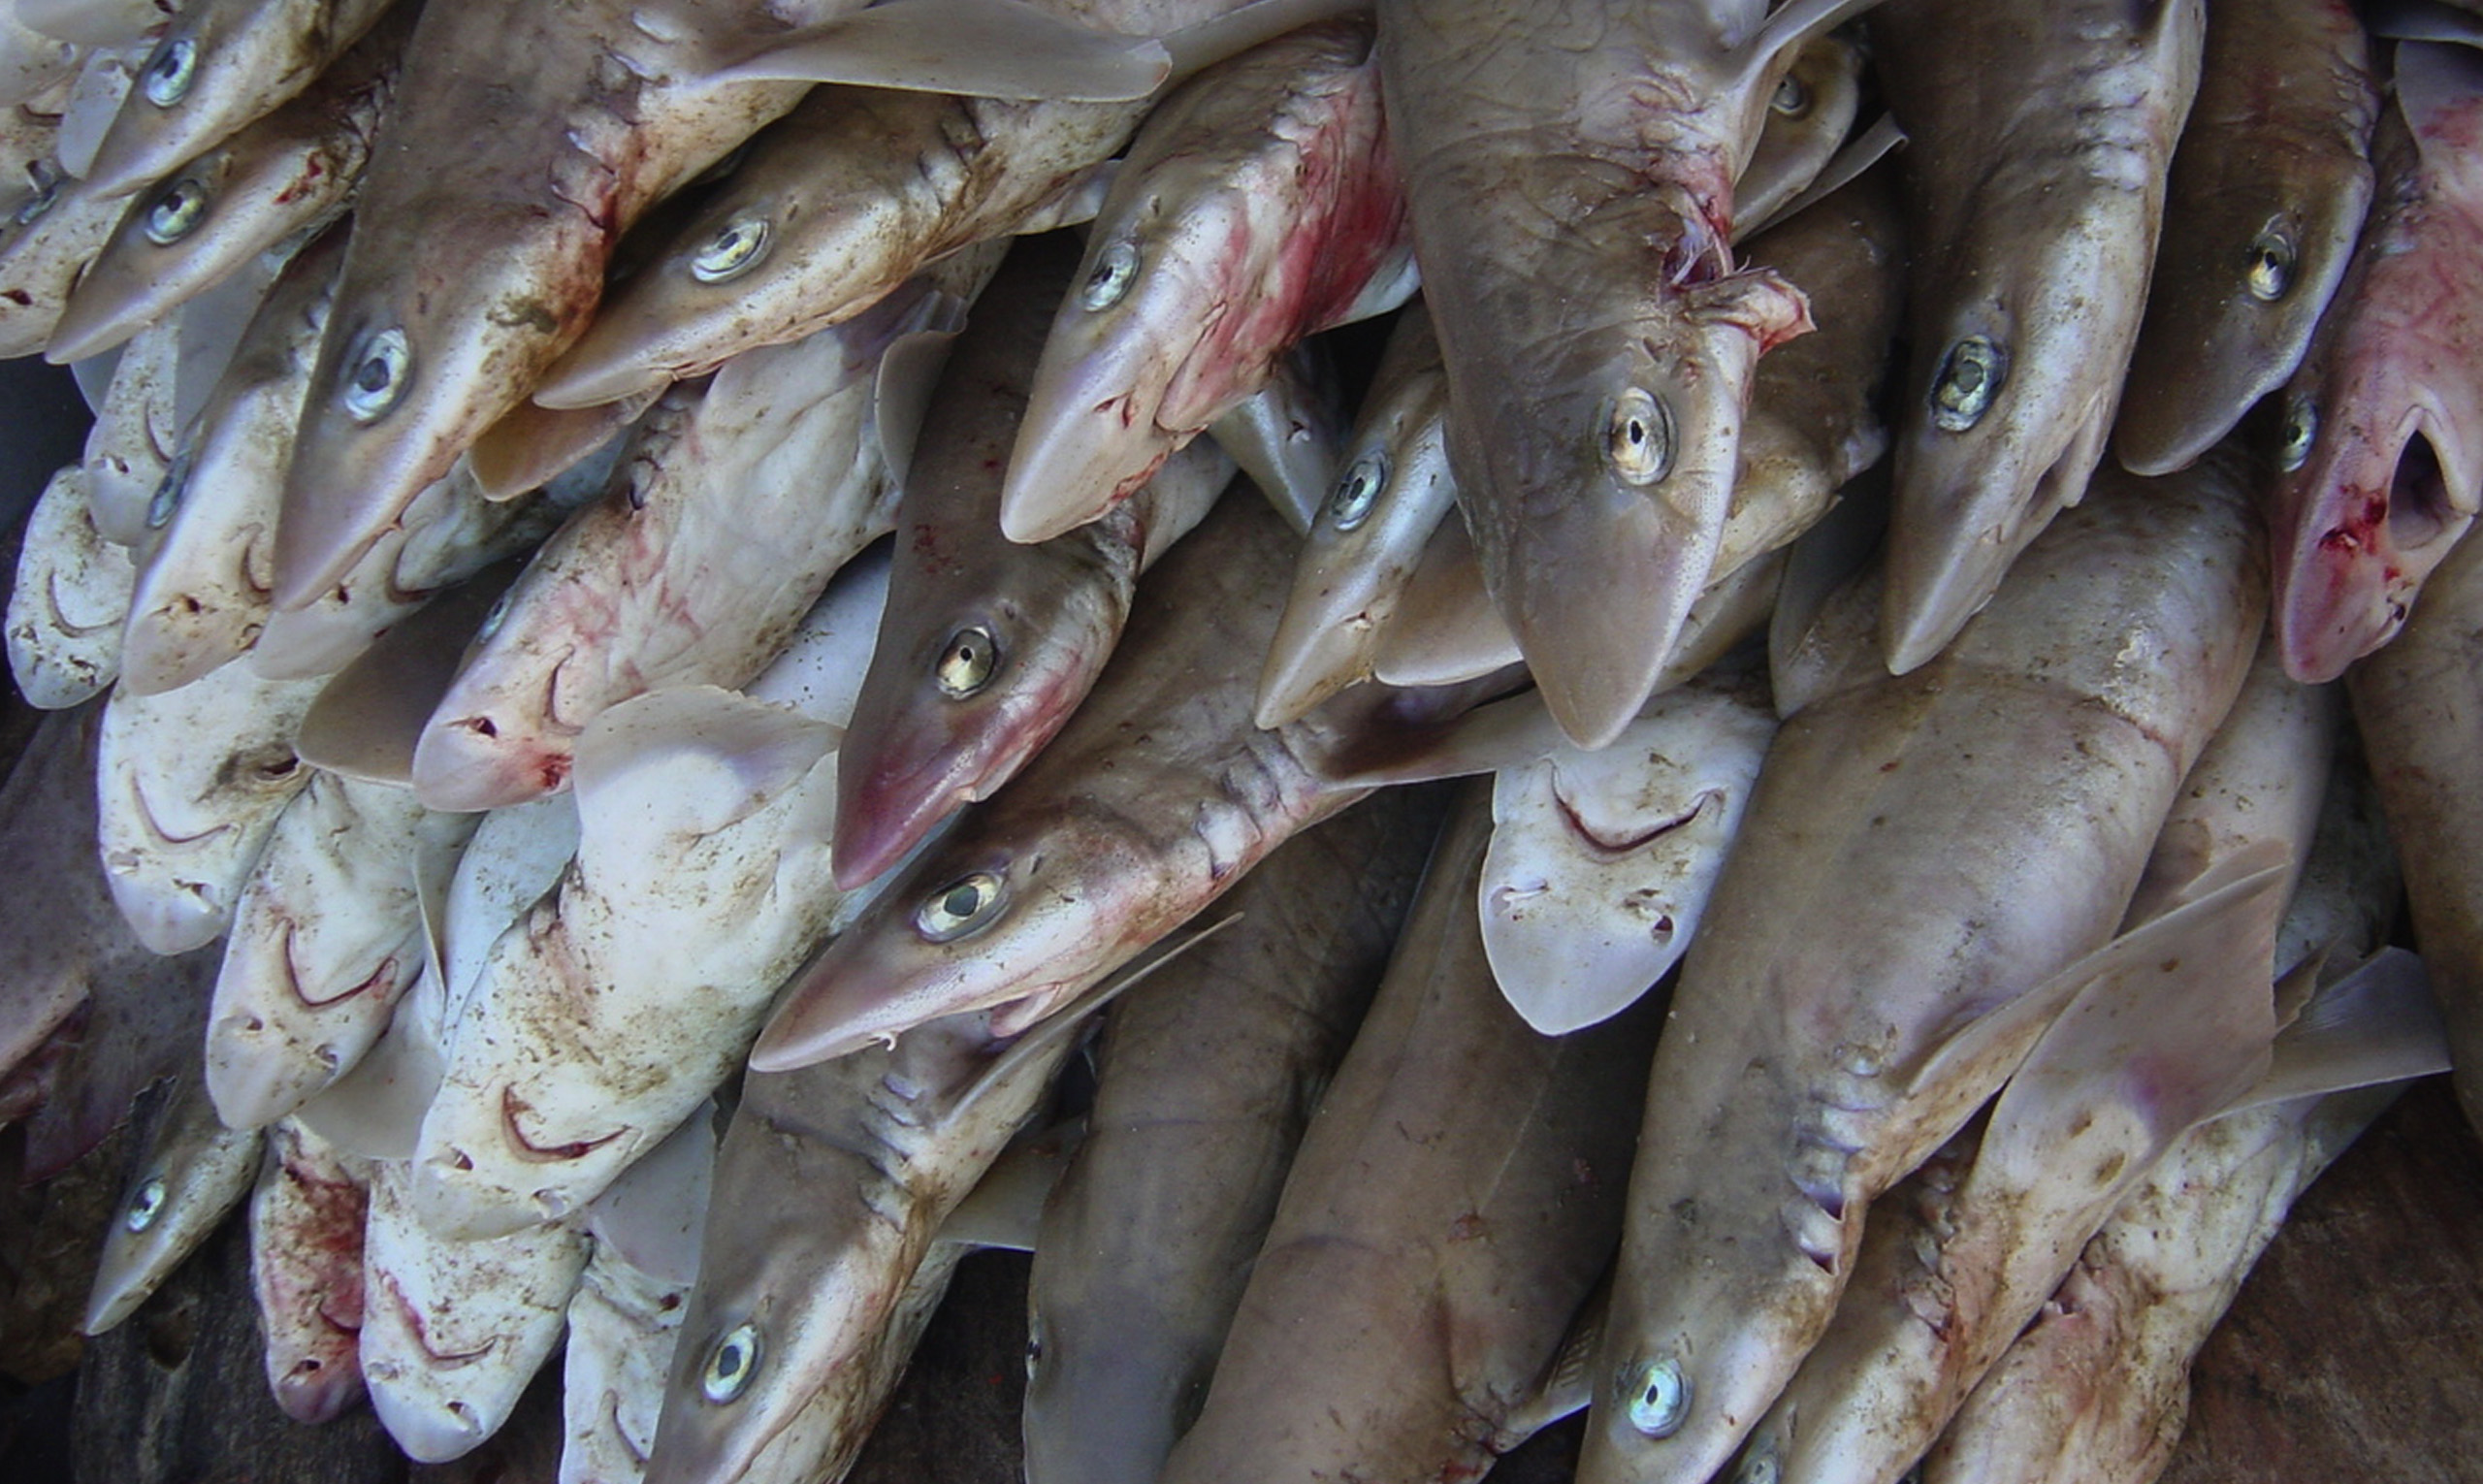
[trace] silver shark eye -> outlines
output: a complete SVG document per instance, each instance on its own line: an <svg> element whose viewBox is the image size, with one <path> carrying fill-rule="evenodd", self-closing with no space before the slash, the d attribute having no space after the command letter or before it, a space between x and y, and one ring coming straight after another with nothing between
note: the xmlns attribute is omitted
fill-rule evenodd
<svg viewBox="0 0 2483 1484"><path fill-rule="evenodd" d="M1111 307L1125 297L1138 273L1140 261L1137 245L1125 240L1111 242L1102 252L1080 291L1080 304L1087 311L1100 311Z"/></svg>
<svg viewBox="0 0 2483 1484"><path fill-rule="evenodd" d="M715 284L730 281L748 272L763 259L771 242L772 227L767 217L752 210L730 218L690 259L691 275L700 283Z"/></svg>
<svg viewBox="0 0 2483 1484"><path fill-rule="evenodd" d="M144 1233L151 1227L164 1209L168 1194L166 1182L161 1177L153 1177L142 1183L133 1197L123 1217L124 1230L133 1234Z"/></svg>
<svg viewBox="0 0 2483 1484"><path fill-rule="evenodd" d="M1628 1382L1627 1407L1629 1422L1636 1431L1651 1438L1665 1438L1677 1433L1687 1419L1691 1401L1691 1383L1677 1363L1668 1356L1646 1364Z"/></svg>
<svg viewBox="0 0 2483 1484"><path fill-rule="evenodd" d="M146 529L153 531L162 530L172 519L183 495L192 465L191 453L184 451L170 465L151 497L144 516Z"/></svg>
<svg viewBox="0 0 2483 1484"><path fill-rule="evenodd" d="M477 645L488 643L501 628L513 604L517 590L512 586L498 597L479 625L471 642Z"/></svg>
<svg viewBox="0 0 2483 1484"><path fill-rule="evenodd" d="M2300 468L2306 463L2314 443L2319 421L2317 408L2307 396L2296 395L2287 402L2277 453L2277 463L2282 471L2291 472Z"/></svg>
<svg viewBox="0 0 2483 1484"><path fill-rule="evenodd" d="M711 1403L724 1404L736 1401L747 1389L762 1360L761 1335L756 1325L746 1322L725 1333L710 1350L700 1375L700 1392Z"/></svg>
<svg viewBox="0 0 2483 1484"><path fill-rule="evenodd" d="M142 91L149 103L159 108L169 108L180 102L189 92L195 77L196 46L192 39L184 37L171 41L147 66L142 83Z"/></svg>
<svg viewBox="0 0 2483 1484"><path fill-rule="evenodd" d="M1368 520L1390 475L1390 461L1384 451L1375 449L1354 462L1340 478L1326 506L1325 517L1338 532L1355 531Z"/></svg>
<svg viewBox="0 0 2483 1484"><path fill-rule="evenodd" d="M1771 111L1777 114L1791 119L1801 119L1812 111L1812 91L1797 78L1789 73L1778 84L1770 103Z"/></svg>
<svg viewBox="0 0 2483 1484"><path fill-rule="evenodd" d="M1675 430L1668 406L1642 388L1630 387L1614 400L1604 433L1604 458L1617 476L1633 487L1659 482L1670 473L1675 456Z"/></svg>
<svg viewBox="0 0 2483 1484"><path fill-rule="evenodd" d="M339 398L344 410L357 423L370 424L396 406L405 387L409 349L403 330L392 326L369 338L354 357Z"/></svg>
<svg viewBox="0 0 2483 1484"><path fill-rule="evenodd" d="M27 173L31 195L17 206L12 218L16 225L22 226L29 224L43 216L55 202L66 177L49 161L36 160L28 164Z"/></svg>
<svg viewBox="0 0 2483 1484"><path fill-rule="evenodd" d="M147 209L143 223L143 233L155 245L170 245L189 236L206 217L210 202L207 186L196 177L186 176L177 179L159 193Z"/></svg>
<svg viewBox="0 0 2483 1484"><path fill-rule="evenodd" d="M1778 1484L1781 1477L1781 1468L1774 1453L1763 1453L1747 1458L1732 1477L1731 1484Z"/></svg>
<svg viewBox="0 0 2483 1484"><path fill-rule="evenodd" d="M2245 287L2253 298L2263 303L2273 303L2282 299L2291 287L2296 260L2295 248L2289 238L2272 223L2255 237L2248 250L2248 263L2244 277Z"/></svg>
<svg viewBox="0 0 2483 1484"><path fill-rule="evenodd" d="M971 872L930 892L915 913L917 930L930 942L943 943L959 938L985 924L1003 901L1003 885L999 878L987 872Z"/></svg>
<svg viewBox="0 0 2483 1484"><path fill-rule="evenodd" d="M1972 429L1989 408L2005 382L2008 368L2005 353L1988 338L1972 335L1956 342L1947 352L1934 381L1931 394L1931 414L1934 427L1957 434Z"/></svg>
<svg viewBox="0 0 2483 1484"><path fill-rule="evenodd" d="M955 700L971 697L986 687L997 669L997 648L990 630L980 626L968 626L951 635L935 664L935 681L942 694Z"/></svg>
<svg viewBox="0 0 2483 1484"><path fill-rule="evenodd" d="M1025 1365L1028 1377L1031 1381L1036 1375L1044 1355L1044 1346L1041 1324L1037 1321L1031 1324L1025 1353Z"/></svg>

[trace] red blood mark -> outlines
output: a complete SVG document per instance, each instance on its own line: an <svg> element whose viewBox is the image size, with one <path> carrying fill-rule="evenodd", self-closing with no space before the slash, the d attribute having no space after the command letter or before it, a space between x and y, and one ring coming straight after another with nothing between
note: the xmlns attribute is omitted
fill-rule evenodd
<svg viewBox="0 0 2483 1484"><path fill-rule="evenodd" d="M559 1162L578 1159L617 1138L626 1130L620 1128L595 1139L553 1145L537 1145L521 1129L518 1119L522 1115L530 1115L536 1111L517 1096L512 1088L503 1087L501 1109L504 1128L511 1140L529 1159L539 1162Z"/></svg>

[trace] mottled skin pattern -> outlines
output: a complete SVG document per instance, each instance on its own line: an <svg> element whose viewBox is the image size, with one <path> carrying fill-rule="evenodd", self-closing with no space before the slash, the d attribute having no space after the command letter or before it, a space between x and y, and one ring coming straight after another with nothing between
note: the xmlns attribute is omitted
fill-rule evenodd
<svg viewBox="0 0 2483 1484"><path fill-rule="evenodd" d="M2238 692L2265 612L2264 582L2235 462L2148 488L2111 480L2050 530L1962 640L1925 669L1820 694L1780 730L1676 994L1635 1171L1629 1230L1596 1374L1597 1393L1581 1480L1703 1480L1722 1464L1826 1324L1860 1240L1865 1206L1963 1124L2041 1026L1992 1016L2110 937L2135 886L2178 783Z"/></svg>
<svg viewBox="0 0 2483 1484"><path fill-rule="evenodd" d="M2209 17L2199 90L2173 159L2146 313L2131 359L2113 436L2113 453L2134 472L2157 475L2187 465L2226 435L2255 402L2289 378L2343 274L2374 190L2369 145L2380 103L2362 22L2346 0L2281 0L2277 3L2214 8Z"/></svg>
<svg viewBox="0 0 2483 1484"><path fill-rule="evenodd" d="M2269 493L2276 636L2289 671L2306 682L2332 679L2399 631L2426 578L2467 530L2483 499L2483 390L2467 350L2483 333L2483 56L2466 46L2399 43L2401 107L2384 116L2373 145L2381 193L2344 283L2285 395L2278 463L2290 467ZM2426 86L2414 93L2418 67Z"/></svg>
<svg viewBox="0 0 2483 1484"><path fill-rule="evenodd" d="M1903 1L1875 15L1873 35L1894 113L1914 143L1903 155L1914 254L1909 322L1914 351L1899 426L1883 643L1890 668L1901 673L1928 661L1989 597L2011 562L2057 511L2079 500L2101 455L2142 316L2171 155L2197 82L2205 12L2198 0L2170 0L2135 11L2124 0ZM1994 354L1983 370L1951 363L1952 347L1986 341Z"/></svg>
<svg viewBox="0 0 2483 1484"><path fill-rule="evenodd" d="M143 563L122 634L122 683L133 694L154 694L188 683L247 650L267 623L271 550L286 461L345 242L342 232L330 231L304 247L277 276L186 436L162 530L141 554Z"/></svg>
<svg viewBox="0 0 2483 1484"><path fill-rule="evenodd" d="M1487 583L1564 730L1585 746L1600 745L1633 714L1709 570L1729 492L1752 372L1759 353L1810 327L1801 293L1773 273L1731 271L1732 181L1755 145L1785 58L1773 46L1859 7L1829 4L1791 6L1763 34L1758 4L1562 4L1515 9L1482 0L1398 0L1380 7L1380 55L1391 118L1411 199L1416 250L1450 379L1452 465Z"/></svg>
<svg viewBox="0 0 2483 1484"><path fill-rule="evenodd" d="M358 1400L363 1392L358 1342L364 1307L362 1248L368 1205L368 1173L353 1159L289 1118L274 1126L250 1209L252 1287L268 1332L266 1358L269 1384L284 1412L303 1423L325 1422Z"/></svg>

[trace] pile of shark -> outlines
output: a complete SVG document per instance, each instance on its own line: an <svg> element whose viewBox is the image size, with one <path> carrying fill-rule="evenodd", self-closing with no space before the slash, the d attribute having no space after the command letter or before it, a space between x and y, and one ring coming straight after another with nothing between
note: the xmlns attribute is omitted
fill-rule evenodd
<svg viewBox="0 0 2483 1484"><path fill-rule="evenodd" d="M561 1356L566 1481L819 1481L849 1468L966 1249L1032 1248L1023 1464L1029 1484L1471 1480L1539 1429L1585 1409L1581 1484L2148 1480L2179 1437L2190 1361L2298 1194L2410 1078L2447 1071L2483 1113L2483 548L2462 546L2483 477L2483 9L2412 0L0 0L0 352L71 365L96 420L24 520L5 632L23 725L0 763L0 1119L23 1122L31 1177L68 1167L152 1083L172 1083L100 1256L85 1331L113 1327L243 1202L271 1390L305 1424L368 1403L413 1460L473 1451Z"/></svg>

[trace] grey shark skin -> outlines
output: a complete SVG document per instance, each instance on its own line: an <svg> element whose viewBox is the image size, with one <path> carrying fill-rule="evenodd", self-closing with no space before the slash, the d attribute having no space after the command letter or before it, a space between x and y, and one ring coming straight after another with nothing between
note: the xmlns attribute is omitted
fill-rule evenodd
<svg viewBox="0 0 2483 1484"><path fill-rule="evenodd" d="M1313 721L1265 732L1250 723L1254 676L1279 609L1294 541L1263 499L1228 498L1148 578L1115 657L1069 725L1008 787L967 811L789 986L751 1056L755 1069L779 1072L839 1055L930 1018L996 1006L1003 1029L1020 1028L1064 1004L1211 902L1286 837L1347 805L1364 790L1326 786L1308 759L1330 734Z"/></svg>
<svg viewBox="0 0 2483 1484"><path fill-rule="evenodd" d="M1210 446L1187 453L1112 516L1042 543L1010 542L999 529L1002 477L1054 307L1079 262L1073 242L1048 238L1028 241L1013 252L987 302L959 339L932 394L893 517L901 538L881 635L840 757L835 851L837 879L850 888L882 874L959 806L990 795L1055 735L1092 686L1121 634L1141 571L1200 520L1231 477L1232 464Z"/></svg>
<svg viewBox="0 0 2483 1484"><path fill-rule="evenodd" d="M1028 1484L1153 1484L1176 1439L1195 1417L1304 1129L1375 988L1437 826L1430 794L1398 790L1375 796L1282 845L1225 900L1238 921L1132 990L1113 1006L1098 1052L1096 1101L1084 1141L1045 1206L1028 1290L1030 1333L1024 1441Z"/></svg>
<svg viewBox="0 0 2483 1484"><path fill-rule="evenodd" d="M1168 1460L1163 1484L1196 1484L1249 1475L1401 1483L1474 1477L1523 1436L1515 1420L1553 1368L1564 1336L1606 1270L1627 1203L1618 1175L1631 1145L1626 1112L1642 1094L1642 1073L1664 1010L1661 992L1600 1026L1555 1039L1526 1029L1498 990L1483 952L1476 907L1478 864L1489 831L1488 784L1468 784L1439 844L1378 997L1313 1117L1237 1312L1201 1416Z"/></svg>
<svg viewBox="0 0 2483 1484"><path fill-rule="evenodd" d="M133 197L122 217L81 275L51 331L46 358L66 363L106 351L262 251L341 210L352 194L370 155L371 134L393 95L404 35L416 8L402 7L310 89L221 143L179 164L158 184Z"/></svg>
<svg viewBox="0 0 2483 1484"><path fill-rule="evenodd" d="M2033 546L1998 597L1932 665L1820 694L1780 730L1676 992L1633 1176L1631 1219L1601 1352L1581 1481L1705 1479L1724 1463L1828 1321L1860 1242L1865 1206L1951 1135L2022 1055L2050 1006L2027 998L2062 968L2107 942L2132 894L2180 779L2237 695L2265 613L2265 592L2240 461L2221 459L2151 487L2113 474Z"/></svg>
<svg viewBox="0 0 2483 1484"><path fill-rule="evenodd" d="M1279 356L1308 335L1395 306L1412 287L1405 202L1383 120L1369 27L1342 22L1301 29L1201 74L1164 101L1140 129L1091 227L1076 291L1061 301L1028 396L1000 500L1000 527L1013 540L1045 540L1096 517L1134 491L1165 459L1267 382Z"/></svg>
<svg viewBox="0 0 2483 1484"><path fill-rule="evenodd" d="M1891 669L1901 673L1927 661L1990 596L2010 562L2058 510L2080 499L2101 455L2143 312L2171 155L2197 83L2205 14L2200 0L2169 0L2136 9L2113 0L2076 3L1906 0L1876 13L1873 34L1897 117L1915 142L1904 156L1914 237L1909 321L1914 356L1902 402L1882 642Z"/></svg>
<svg viewBox="0 0 2483 1484"><path fill-rule="evenodd" d="M426 6L413 30L394 104L379 125L358 200L357 225L297 436L275 544L274 600L280 610L303 606L339 578L419 491L446 474L456 457L531 388L594 312L613 241L658 198L695 175L800 97L798 82L716 83L716 51L775 26L823 18L856 7L837 0L785 6L765 17L711 0L646 8L620 0L575 0L518 9L450 0ZM434 230L442 219L461 224L453 236Z"/></svg>
<svg viewBox="0 0 2483 1484"><path fill-rule="evenodd" d="M2362 20L2344 0L2284 0L2280 3L2215 8L2209 16L2199 90L2172 163L2153 279L2113 432L2113 452L2134 473L2160 474L2183 467L2223 437L2256 401L2289 379L2345 272L2374 190L2370 136L2381 106Z"/></svg>
<svg viewBox="0 0 2483 1484"><path fill-rule="evenodd" d="M931 1021L853 1055L785 1073L752 1073L719 1152L698 1281L684 1317L646 1484L726 1484L737 1480L807 1480L841 1477L881 1407L927 1313L920 1283L944 1284L951 1256L934 1251L937 1229L1036 1108L1076 1039L1067 1023L1047 1024L1015 1044L979 1012Z"/></svg>
<svg viewBox="0 0 2483 1484"><path fill-rule="evenodd" d="M1800 0L1768 16L1759 3L1564 4L1515 11L1488 0L1395 0L1380 7L1379 57L1411 204L1416 253L1447 369L1451 412L1450 461L1488 585L1564 728L1584 746L1601 745L1636 711L1690 605L1706 583L1732 481L1752 372L1760 353L1811 327L1802 294L1774 273L1732 270L1733 180L1750 155L1794 44L1864 7L1850 0Z"/></svg>
<svg viewBox="0 0 2483 1484"><path fill-rule="evenodd" d="M175 16L136 73L135 83L98 146L87 173L90 188L107 197L124 194L166 175L312 85L331 61L353 45L398 0L189 0Z"/></svg>

